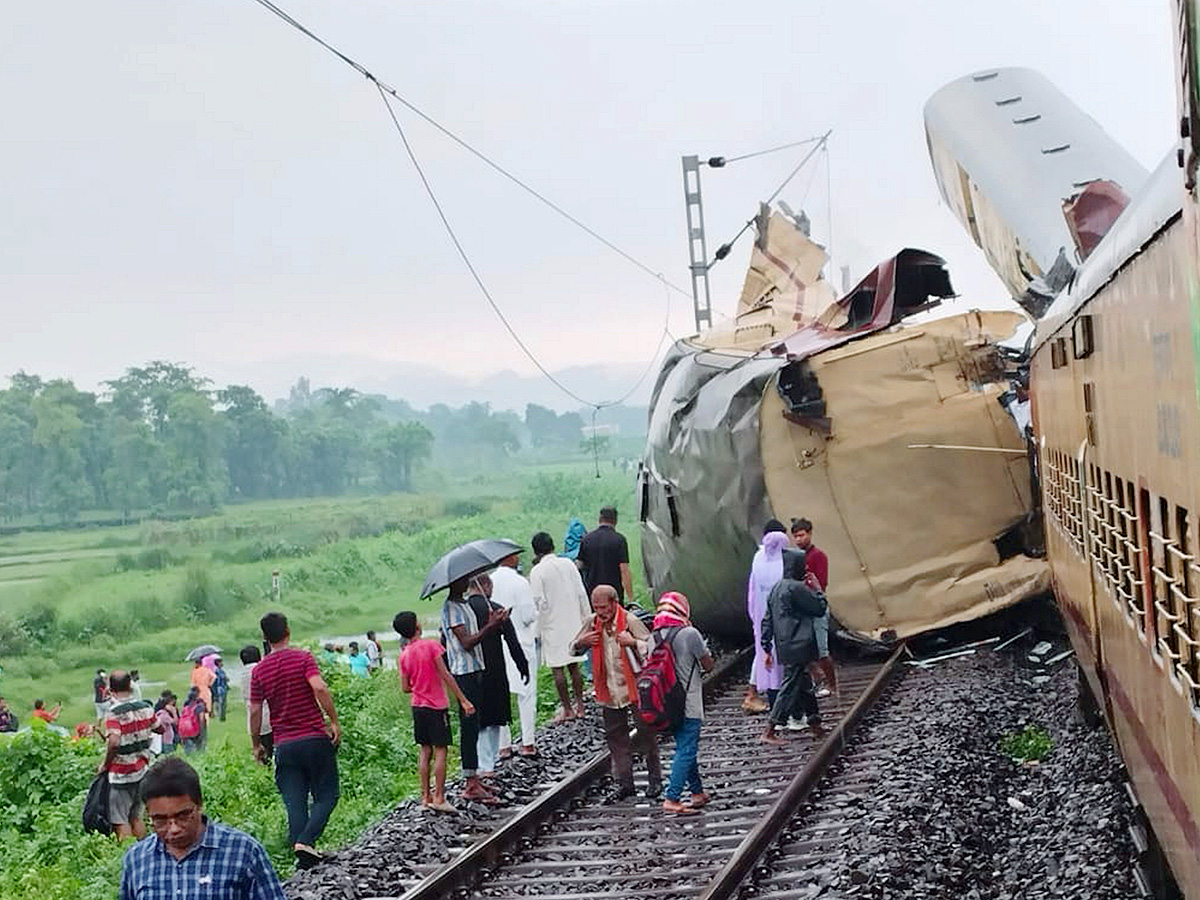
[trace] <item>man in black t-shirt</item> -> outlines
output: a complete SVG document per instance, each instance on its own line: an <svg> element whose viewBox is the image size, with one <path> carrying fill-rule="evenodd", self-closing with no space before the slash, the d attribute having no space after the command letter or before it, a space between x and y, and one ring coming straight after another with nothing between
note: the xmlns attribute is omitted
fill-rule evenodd
<svg viewBox="0 0 1200 900"><path fill-rule="evenodd" d="M589 594L597 585L609 585L616 590L620 601L624 604L627 598L632 602L633 592L627 541L623 535L616 531L617 511L612 507L605 507L600 510L598 527L583 537L580 546L577 561L583 575L584 582Z"/></svg>

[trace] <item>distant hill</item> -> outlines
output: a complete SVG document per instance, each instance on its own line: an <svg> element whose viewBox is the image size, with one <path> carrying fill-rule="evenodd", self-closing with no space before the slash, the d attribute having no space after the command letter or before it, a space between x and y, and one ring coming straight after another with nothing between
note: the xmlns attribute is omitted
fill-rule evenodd
<svg viewBox="0 0 1200 900"><path fill-rule="evenodd" d="M561 412L576 410L581 406L540 375L524 375L505 370L480 378L467 378L430 366L346 355L342 356L302 356L241 364L234 370L214 375L222 383L248 383L267 398L285 398L298 377L307 376L314 390L320 387L352 387L365 394L382 394L395 399L401 399L419 410L439 402L455 408L471 401L490 403L494 410L511 410L522 413L529 402ZM645 370L644 364L594 365L573 366L552 373L578 395L600 401L615 400L626 394ZM633 407L647 407L656 372L650 372L623 405Z"/></svg>

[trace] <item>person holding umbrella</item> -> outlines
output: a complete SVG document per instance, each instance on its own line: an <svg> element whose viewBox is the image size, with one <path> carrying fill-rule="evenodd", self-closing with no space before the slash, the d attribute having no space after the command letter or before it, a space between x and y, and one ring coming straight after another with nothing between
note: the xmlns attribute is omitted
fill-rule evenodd
<svg viewBox="0 0 1200 900"><path fill-rule="evenodd" d="M485 637L503 626L510 610L490 610L485 621L479 623L465 596L472 577L494 567L501 560L520 550L520 546L508 540L479 540L458 547L443 556L431 569L421 594L422 600L443 589L449 589L441 614L441 630L445 637L447 666L463 694L473 707L479 707L483 700L485 663L481 643ZM478 754L479 718L477 710L468 715L460 705L461 751L461 767L466 783L462 798L490 804L500 803L498 797L481 782L478 775Z"/></svg>

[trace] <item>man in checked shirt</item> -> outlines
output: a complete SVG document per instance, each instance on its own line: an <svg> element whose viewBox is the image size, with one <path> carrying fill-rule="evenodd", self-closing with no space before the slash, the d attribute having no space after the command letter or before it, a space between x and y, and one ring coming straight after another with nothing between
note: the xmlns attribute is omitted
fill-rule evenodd
<svg viewBox="0 0 1200 900"><path fill-rule="evenodd" d="M285 900L285 894L264 848L252 837L239 830L213 822L204 815L199 776L181 757L164 758L149 769L141 783L141 795L154 835L130 847L123 859L118 900L147 900L165 897L180 900Z"/></svg>

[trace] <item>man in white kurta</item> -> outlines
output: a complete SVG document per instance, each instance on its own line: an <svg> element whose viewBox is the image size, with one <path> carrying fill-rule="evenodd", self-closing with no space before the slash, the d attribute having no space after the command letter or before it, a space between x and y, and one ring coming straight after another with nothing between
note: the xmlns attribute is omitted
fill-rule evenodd
<svg viewBox="0 0 1200 900"><path fill-rule="evenodd" d="M536 646L539 635L539 613L528 581L517 571L518 555L513 554L500 562L491 576L493 587L492 602L511 610L510 621L514 627L518 641L529 665L530 678L524 683L506 644L504 650L510 692L517 697L520 726L520 753L529 756L536 755L535 736L537 705L537 672L538 666ZM502 759L518 749L508 726L501 726L499 745Z"/></svg>
<svg viewBox="0 0 1200 900"><path fill-rule="evenodd" d="M534 535L532 546L537 560L530 573L530 587L539 612L542 661L552 670L562 709L555 722L584 715L583 683L579 665L583 658L572 653L571 643L592 615L590 602L577 566L572 560L554 555L553 539L545 531ZM566 676L569 671L576 704L573 710Z"/></svg>

